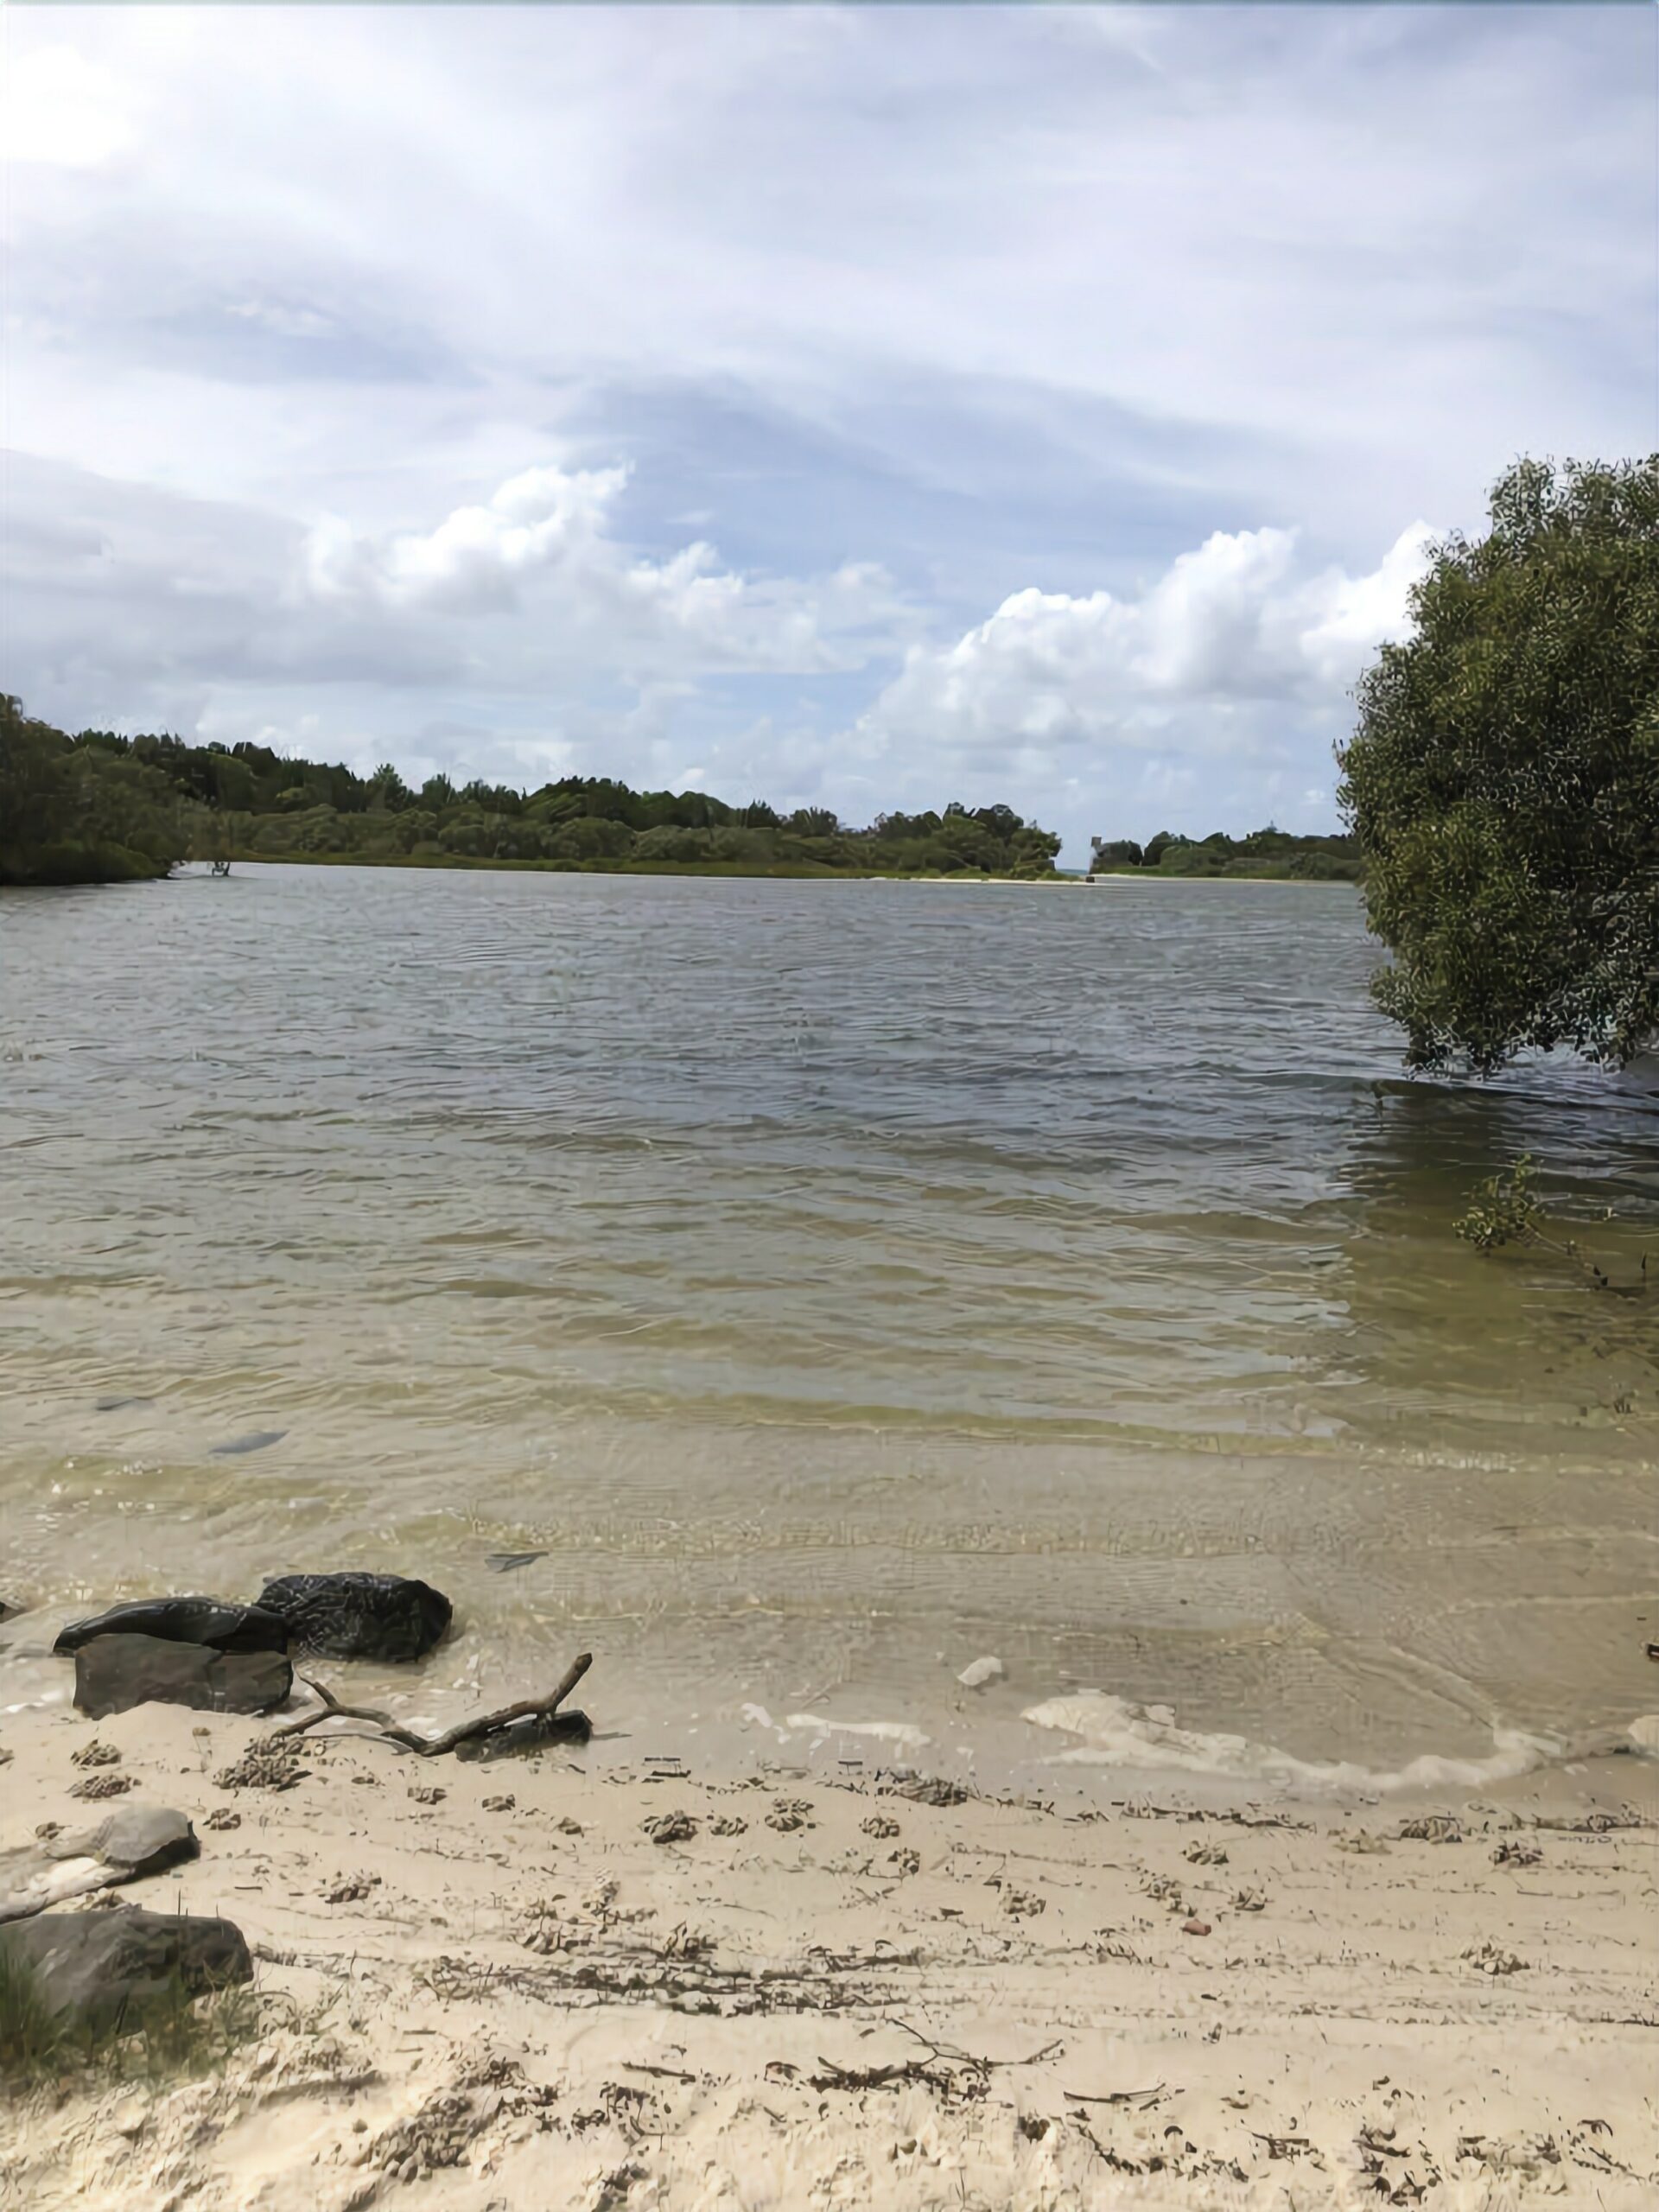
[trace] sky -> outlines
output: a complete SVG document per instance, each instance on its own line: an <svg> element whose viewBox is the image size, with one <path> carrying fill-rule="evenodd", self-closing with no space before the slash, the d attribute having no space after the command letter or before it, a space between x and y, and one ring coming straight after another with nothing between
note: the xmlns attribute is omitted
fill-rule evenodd
<svg viewBox="0 0 1659 2212"><path fill-rule="evenodd" d="M16 7L0 10L6 278L0 405L0 683L60 727L151 730L529 786L574 772L842 814L1003 801L1062 833L1073 865L1099 836L1336 826L1334 747L1352 721L1351 686L1381 641L1408 632L1408 593L1436 536L1480 528L1491 481L1518 454L1612 459L1659 448L1659 16L1650 7Z"/></svg>

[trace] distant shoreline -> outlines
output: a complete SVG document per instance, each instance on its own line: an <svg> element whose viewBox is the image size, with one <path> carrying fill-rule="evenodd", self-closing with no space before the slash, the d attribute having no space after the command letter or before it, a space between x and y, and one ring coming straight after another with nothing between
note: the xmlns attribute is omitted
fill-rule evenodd
<svg viewBox="0 0 1659 2212"><path fill-rule="evenodd" d="M805 863L786 863L761 867L736 862L613 861L575 862L453 855L435 856L388 855L232 852L232 865L379 868L416 870L520 873L581 875L859 883L877 881L968 887L997 885L1039 889L1093 889L1109 882L1159 885L1261 883L1313 887L1359 887L1351 878L1296 875L1264 869L1206 874L1122 868L1097 871L1093 876L1066 873L1032 876L963 871L950 873L842 869ZM199 858L184 865L204 869L209 862Z"/></svg>

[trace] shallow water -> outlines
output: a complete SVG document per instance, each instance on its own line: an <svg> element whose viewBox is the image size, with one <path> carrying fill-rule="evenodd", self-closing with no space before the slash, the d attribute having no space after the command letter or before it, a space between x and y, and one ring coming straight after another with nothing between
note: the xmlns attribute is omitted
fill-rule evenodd
<svg viewBox="0 0 1659 2212"><path fill-rule="evenodd" d="M454 1595L462 1625L411 1700L417 1712L524 1690L581 1644L599 1654L587 1700L632 1751L756 1745L874 1761L899 1739L835 1735L789 1716L907 1726L942 1760L1027 1774L1058 1753L1312 1786L1328 1761L1383 1777L1426 1759L1510 1764L1536 1738L1580 1746L1659 1703L1642 1644L1659 1635L1658 1306L1601 1294L1554 1261L1473 1254L1450 1229L1475 1177L1529 1147L1550 1198L1628 1282L1659 1219L1659 1100L1649 1083L1548 1065L1484 1090L1401 1080L1395 1041L1364 991L1376 955L1347 887L1112 883L1071 890L244 868L227 880L0 897L0 1592L57 1606L170 1586L251 1593L264 1573L337 1564L423 1572ZM1021 1717L1084 1690L1091 1740ZM10 1630L14 1685L41 1677L23 1622ZM969 1694L955 1673L990 1652L1007 1678ZM490 1554L547 1554L496 1572Z"/></svg>

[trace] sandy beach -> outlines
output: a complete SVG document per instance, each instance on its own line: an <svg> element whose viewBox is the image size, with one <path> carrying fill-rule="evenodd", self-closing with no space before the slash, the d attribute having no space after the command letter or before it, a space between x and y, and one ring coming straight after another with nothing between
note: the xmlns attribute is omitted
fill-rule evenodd
<svg viewBox="0 0 1659 2212"><path fill-rule="evenodd" d="M255 2014L220 2069L198 2080L92 2082L14 2096L0 2116L0 2203L35 2212L340 2212L398 2201L457 2212L781 2206L1255 2208L1408 2204L1478 2212L1545 2202L1635 2212L1659 2191L1654 1763L1624 1756L1508 1783L1475 1802L1193 1807L1172 1789L1069 1815L1037 1801L999 1802L872 1770L842 1785L776 1766L721 1778L585 1751L475 1764L415 1758L340 1721L285 1743L292 1758L243 1760L273 1726L153 1706L94 1724L62 1704L6 1717L3 1847L141 1802L188 1814L202 1847L194 1862L114 1893L124 1902L232 1918L254 1949ZM73 1757L93 1739L119 1756L90 1768Z"/></svg>

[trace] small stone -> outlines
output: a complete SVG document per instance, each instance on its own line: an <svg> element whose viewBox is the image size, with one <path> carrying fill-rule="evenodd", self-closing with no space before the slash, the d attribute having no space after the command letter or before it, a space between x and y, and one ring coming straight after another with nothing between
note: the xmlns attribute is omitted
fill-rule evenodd
<svg viewBox="0 0 1659 2212"><path fill-rule="evenodd" d="M1181 1932L1197 1937L1208 1936L1211 1932L1211 1924L1195 1916L1184 1921Z"/></svg>
<svg viewBox="0 0 1659 2212"><path fill-rule="evenodd" d="M435 1805L444 1801L448 1792L442 1787L435 1785L410 1785L407 1792L408 1797L413 1802L426 1805Z"/></svg>
<svg viewBox="0 0 1659 2212"><path fill-rule="evenodd" d="M1005 1677L1006 1670L1000 1659L993 1656L986 1656L976 1660L960 1672L957 1679L963 1687L971 1689L978 1689Z"/></svg>
<svg viewBox="0 0 1659 2212"><path fill-rule="evenodd" d="M486 1797L482 1802L483 1809L493 1812L503 1813L513 1811L516 1807L516 1798L511 1794Z"/></svg>

